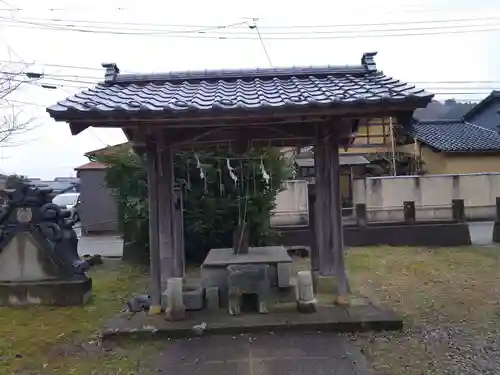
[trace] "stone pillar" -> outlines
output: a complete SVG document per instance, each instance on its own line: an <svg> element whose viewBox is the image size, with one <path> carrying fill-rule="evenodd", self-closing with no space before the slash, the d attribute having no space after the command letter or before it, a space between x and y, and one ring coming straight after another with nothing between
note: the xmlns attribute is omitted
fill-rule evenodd
<svg viewBox="0 0 500 375"><path fill-rule="evenodd" d="M312 275L310 271L299 271L297 277L297 307L299 312L308 313L315 312L316 299L314 298L313 283Z"/></svg>
<svg viewBox="0 0 500 375"><path fill-rule="evenodd" d="M161 313L161 295L162 291L161 284L160 258L159 247L158 207L158 170L157 166L158 162L158 155L156 147L151 144L147 149L147 158L148 168L147 172L148 182L149 225L149 241L150 263L151 301L151 306L148 313L155 315Z"/></svg>
<svg viewBox="0 0 500 375"><path fill-rule="evenodd" d="M452 216L453 220L460 222L466 221L465 220L465 213L464 200L462 199L453 199L452 202Z"/></svg>
<svg viewBox="0 0 500 375"><path fill-rule="evenodd" d="M344 250L342 220L342 210L340 186L339 141L335 134L336 130L334 124L321 124L318 128L315 149L316 179L316 200L315 205L316 235L319 257L319 271L322 276L335 276L337 284L337 297L344 296L350 291L344 260Z"/></svg>
<svg viewBox="0 0 500 375"><path fill-rule="evenodd" d="M496 197L496 217L494 225L492 238L493 242L500 243L500 197Z"/></svg>
<svg viewBox="0 0 500 375"><path fill-rule="evenodd" d="M362 203L356 203L355 206L355 213L356 217L357 225L362 227L366 226L367 221L366 204Z"/></svg>
<svg viewBox="0 0 500 375"><path fill-rule="evenodd" d="M165 316L166 319L171 321L182 320L185 318L185 308L183 300L183 282L182 278L169 278L167 281L166 303Z"/></svg>
<svg viewBox="0 0 500 375"><path fill-rule="evenodd" d="M416 212L415 205L414 201L405 201L404 203L403 201L404 217L404 221L408 223L412 223L415 222L416 218Z"/></svg>

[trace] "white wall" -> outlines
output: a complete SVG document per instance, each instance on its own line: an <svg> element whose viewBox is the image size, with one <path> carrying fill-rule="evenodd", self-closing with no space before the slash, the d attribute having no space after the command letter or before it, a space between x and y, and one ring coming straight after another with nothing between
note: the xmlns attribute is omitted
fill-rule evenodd
<svg viewBox="0 0 500 375"><path fill-rule="evenodd" d="M415 201L417 219L446 219L451 217L451 199L464 199L466 215L467 219L495 219L495 205L496 197L500 195L500 173L480 173L478 174L469 174L381 177L372 177L364 179L355 180L353 184L354 203L365 203L367 207L367 220L373 221L401 220L403 216L402 206L404 201Z"/></svg>
<svg viewBox="0 0 500 375"><path fill-rule="evenodd" d="M271 226L297 225L299 224L308 225L308 202L307 181L301 180L291 180L284 183L284 190L277 194L276 201L276 207L271 218Z"/></svg>
<svg viewBox="0 0 500 375"><path fill-rule="evenodd" d="M494 220L496 211L495 206L496 197L500 195L500 173L482 173L474 174L438 175L383 177L375 177L353 180L353 193L354 203L365 203L367 207L367 220L372 222L381 221L400 221L404 220L403 207L403 201L414 201L416 206L416 214L417 220L444 220L452 218L451 203L452 199L464 199L466 218L471 219L477 219ZM301 180L285 181L285 189L277 195L276 206L271 221L271 225L308 225L308 206L307 181Z"/></svg>

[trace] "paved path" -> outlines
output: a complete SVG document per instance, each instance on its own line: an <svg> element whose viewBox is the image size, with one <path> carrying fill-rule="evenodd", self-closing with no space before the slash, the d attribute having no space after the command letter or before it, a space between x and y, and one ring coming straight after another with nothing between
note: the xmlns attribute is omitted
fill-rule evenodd
<svg viewBox="0 0 500 375"><path fill-rule="evenodd" d="M283 335L273 334L230 336L210 336L174 341L170 342L156 360L155 367L159 372L165 375L276 375L373 375L363 355L345 336L326 333L304 334L291 333Z"/></svg>
<svg viewBox="0 0 500 375"><path fill-rule="evenodd" d="M480 246L488 245L493 245L492 238L493 228L494 222L469 222L468 224L470 232L472 244L475 245L482 245Z"/></svg>

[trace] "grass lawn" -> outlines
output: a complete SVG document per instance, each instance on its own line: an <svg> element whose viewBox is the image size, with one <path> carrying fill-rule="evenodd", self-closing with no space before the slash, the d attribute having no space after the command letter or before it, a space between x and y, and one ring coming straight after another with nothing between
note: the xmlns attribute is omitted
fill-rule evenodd
<svg viewBox="0 0 500 375"><path fill-rule="evenodd" d="M133 373L140 364L140 359L146 351L141 345L135 344L133 348L102 348L97 338L98 330L105 321L116 314L130 295L142 291L146 283L146 275L143 269L120 263L116 260L105 260L105 264L97 267L91 271L93 282L93 297L84 307L55 308L47 307L13 308L0 308L0 375L29 374L125 374Z"/></svg>
<svg viewBox="0 0 500 375"><path fill-rule="evenodd" d="M354 339L362 348L381 375L406 374L410 375L433 374L500 373L500 367L500 264L500 248L477 248L471 247L447 249L429 249L380 247L367 249L352 249L347 257L353 289L380 300L405 315L405 328L403 332L358 335Z"/></svg>
<svg viewBox="0 0 500 375"><path fill-rule="evenodd" d="M432 250L426 249L381 247L377 248L356 248L348 252L347 262L353 290L379 300L405 315L405 328L403 332L352 335L352 341L359 345L380 374L396 375L447 374L444 369L451 366L450 353L458 358L471 348L480 345L493 345L500 335L500 274L499 249L476 248L440 249ZM0 375L69 374L83 375L142 374L154 373L150 367L153 358L165 344L160 342L148 343L139 342L103 347L97 339L97 332L104 322L117 313L130 295L142 291L148 280L144 270L114 261L107 262L93 270L94 296L85 307L59 308L0 308ZM500 359L500 341L497 353ZM495 337L490 336L497 329Z"/></svg>

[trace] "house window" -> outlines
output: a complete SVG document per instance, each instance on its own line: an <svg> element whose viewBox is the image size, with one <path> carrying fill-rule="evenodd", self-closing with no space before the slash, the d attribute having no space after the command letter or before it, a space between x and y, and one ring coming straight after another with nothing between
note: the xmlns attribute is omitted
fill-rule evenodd
<svg viewBox="0 0 500 375"><path fill-rule="evenodd" d="M354 144L359 147L375 147L390 144L390 123L388 118L373 118L367 120L365 124L361 125L358 130Z"/></svg>

